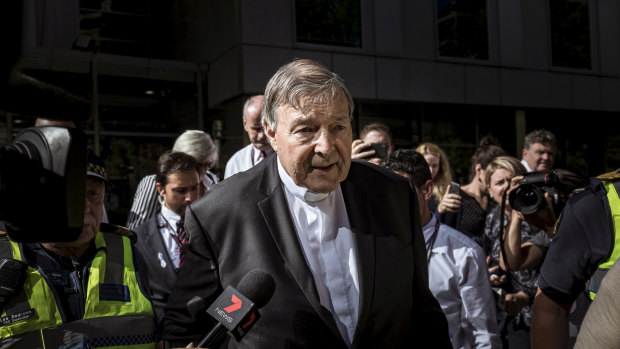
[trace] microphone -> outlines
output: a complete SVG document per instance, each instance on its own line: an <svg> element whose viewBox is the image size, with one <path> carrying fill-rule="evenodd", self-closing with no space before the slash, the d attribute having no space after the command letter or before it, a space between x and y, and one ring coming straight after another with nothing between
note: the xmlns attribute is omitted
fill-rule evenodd
<svg viewBox="0 0 620 349"><path fill-rule="evenodd" d="M186 306L188 311L189 312L192 319L192 320L196 321L198 319L198 315L204 312L206 312L208 305L205 300L205 299L199 296L194 296L191 300L187 302Z"/></svg>
<svg viewBox="0 0 620 349"><path fill-rule="evenodd" d="M213 317L217 322L216 326L212 328L208 334L195 346L198 348L206 348L218 346L227 331L239 342L259 318L258 309L264 306L271 298L275 290L275 282L272 276L266 271L259 269L253 269L242 278L239 283L237 289L228 286L214 302L207 308L207 313Z"/></svg>

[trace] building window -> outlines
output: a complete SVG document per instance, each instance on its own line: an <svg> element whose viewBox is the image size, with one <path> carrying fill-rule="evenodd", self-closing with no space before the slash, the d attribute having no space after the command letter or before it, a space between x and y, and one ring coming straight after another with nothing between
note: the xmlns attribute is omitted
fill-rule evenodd
<svg viewBox="0 0 620 349"><path fill-rule="evenodd" d="M182 46L179 34L184 20L175 18L171 2L146 0L118 1L102 0L79 0L79 28L80 32L73 48L77 50L142 57L166 59L176 59L182 55Z"/></svg>
<svg viewBox="0 0 620 349"><path fill-rule="evenodd" d="M298 42L349 47L362 47L361 20L361 6L359 0L295 0L296 24L296 36Z"/></svg>
<svg viewBox="0 0 620 349"><path fill-rule="evenodd" d="M440 56L464 58L483 60L489 60L488 39L487 13L486 0L437 0L438 52Z"/></svg>
<svg viewBox="0 0 620 349"><path fill-rule="evenodd" d="M551 39L552 53L552 65L558 67L563 67L583 69L591 69L591 49L590 32L589 9L588 0L550 0L549 4L550 8Z"/></svg>

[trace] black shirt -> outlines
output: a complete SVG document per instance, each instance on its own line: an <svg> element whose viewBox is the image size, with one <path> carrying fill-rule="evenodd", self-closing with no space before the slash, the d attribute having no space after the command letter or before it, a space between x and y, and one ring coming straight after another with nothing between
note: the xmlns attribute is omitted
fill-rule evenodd
<svg viewBox="0 0 620 349"><path fill-rule="evenodd" d="M484 233L485 221L488 213L493 205L492 201L490 199L487 210L483 209L475 198L462 190L459 190L459 194L462 198L460 210L457 212L451 212L447 211L440 215L439 219L442 224L446 224L468 236L482 247L487 255L489 254L489 244Z"/></svg>
<svg viewBox="0 0 620 349"><path fill-rule="evenodd" d="M590 278L596 269L610 254L614 245L614 233L611 224L610 213L605 191L600 180L595 179L586 190L578 194L569 201L562 212L556 233L550 245L548 253L542 266L539 281L539 287L545 295L555 301L568 304L572 303L585 288L585 284Z"/></svg>

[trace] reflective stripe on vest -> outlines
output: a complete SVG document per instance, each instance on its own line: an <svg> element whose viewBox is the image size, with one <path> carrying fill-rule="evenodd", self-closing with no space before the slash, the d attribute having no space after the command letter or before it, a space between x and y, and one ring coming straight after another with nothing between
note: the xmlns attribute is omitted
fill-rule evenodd
<svg viewBox="0 0 620 349"><path fill-rule="evenodd" d="M72 347L154 348L156 342L154 316L151 303L142 293L139 288L133 263L133 258L130 239L124 236L99 232L95 239L97 251L91 265L87 284L84 316L82 320L62 323L52 291L38 271L29 267L23 292L10 302L2 316L14 315L11 306L23 309L33 309L37 316L24 315L25 319L0 327L0 338L4 339L11 336L10 341L22 341L17 347L27 344L31 347L45 347L49 348ZM21 252L17 243L12 242L13 258L21 260Z"/></svg>
<svg viewBox="0 0 620 349"><path fill-rule="evenodd" d="M616 187L620 182L604 181L603 184L606 189L607 195L606 195L609 205L612 217L612 223L614 235L614 245L610 256L598 266L591 278L588 290L590 299L594 299L602 281L607 272L614 264L620 256L620 199Z"/></svg>

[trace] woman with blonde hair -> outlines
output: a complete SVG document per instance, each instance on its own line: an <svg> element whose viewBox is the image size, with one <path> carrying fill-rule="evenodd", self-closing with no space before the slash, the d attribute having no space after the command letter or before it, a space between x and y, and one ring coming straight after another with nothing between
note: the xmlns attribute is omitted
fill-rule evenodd
<svg viewBox="0 0 620 349"><path fill-rule="evenodd" d="M432 179L435 185L432 200L428 202L431 210L436 211L438 204L445 194L452 179L450 167L447 157L443 150L435 144L426 142L419 145L416 149L416 151L422 154L429 165Z"/></svg>
<svg viewBox="0 0 620 349"><path fill-rule="evenodd" d="M503 292L498 292L498 296L502 297L504 306L498 313L498 319L504 347L511 348L530 348L530 332L532 316L532 304L536 291L540 265L532 266L528 269L516 270L508 265L505 260L502 244L508 239L508 235L519 235L520 241L528 245L536 246L541 252L548 248L549 240L545 231L535 227L523 219L524 218L511 208L506 192L511 190L518 186L518 182L527 172L519 159L509 156L499 156L488 165L485 171L485 180L490 196L496 204L487 215L485 227L485 234L490 243L491 271L491 284L498 289L502 288ZM500 267L506 272L499 272Z"/></svg>

